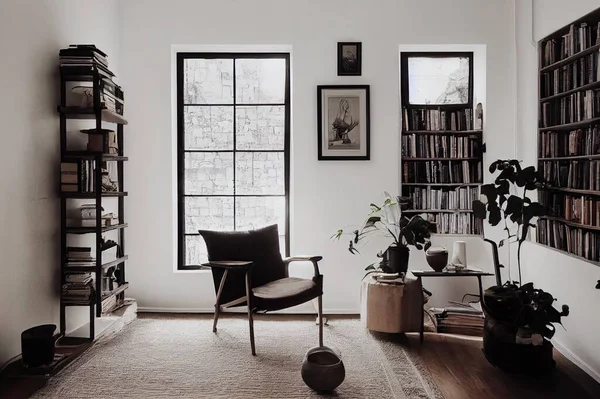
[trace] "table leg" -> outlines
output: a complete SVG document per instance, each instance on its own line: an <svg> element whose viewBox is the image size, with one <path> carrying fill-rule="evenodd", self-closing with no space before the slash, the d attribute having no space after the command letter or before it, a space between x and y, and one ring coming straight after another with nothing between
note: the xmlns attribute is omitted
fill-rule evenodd
<svg viewBox="0 0 600 399"><path fill-rule="evenodd" d="M251 347L252 356L256 356L255 345L254 333L253 322L253 314L252 293L251 270L247 270L246 275L246 298L248 309L249 327Z"/></svg>
<svg viewBox="0 0 600 399"><path fill-rule="evenodd" d="M482 306L483 302L483 294L482 281L481 276L477 276L478 279L479 289L480 303Z"/></svg>
<svg viewBox="0 0 600 399"><path fill-rule="evenodd" d="M423 343L424 337L424 305L425 305L423 293L422 288L422 281L421 277L418 277L418 280L421 286L421 290L420 294L421 304L420 309L421 315L420 320L421 318L420 327L420 342Z"/></svg>

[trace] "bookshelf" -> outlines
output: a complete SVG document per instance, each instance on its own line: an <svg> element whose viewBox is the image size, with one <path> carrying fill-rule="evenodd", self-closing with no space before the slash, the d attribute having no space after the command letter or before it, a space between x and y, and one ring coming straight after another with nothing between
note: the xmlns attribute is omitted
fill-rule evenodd
<svg viewBox="0 0 600 399"><path fill-rule="evenodd" d="M120 86L113 82L114 74L109 70L106 55L94 46L69 46L69 48L60 50L60 104L57 109L60 117L60 146L61 156L59 194L61 206L61 258L60 335L65 338L66 330L67 307L89 307L89 342L96 338L96 318L108 315L123 305L129 284L125 279L125 265L128 257L125 253L125 224L124 203L127 194L123 182L124 165L128 158L124 154L123 137L124 127L127 123L123 116L124 96ZM70 143L78 134L81 147L84 133L89 136L87 150L72 150ZM81 91L83 86L87 93L78 97L73 94L77 87ZM68 336L68 342L80 340ZM90 147L93 140L97 144Z"/></svg>
<svg viewBox="0 0 600 399"><path fill-rule="evenodd" d="M482 231L482 223L474 217L471 202L479 197L479 190L483 180L482 159L484 148L481 112L477 113L473 105L473 53L454 53L401 53L401 87L402 118L401 141L401 196L412 198L413 208L405 212L410 216L418 214L437 224L437 234L452 236L480 236ZM444 104L420 103L411 100L412 91L417 88L408 86L420 84L421 80L410 77L409 64L411 58L427 58L435 62L440 59L457 57L468 60L468 97L461 103Z"/></svg>
<svg viewBox="0 0 600 399"><path fill-rule="evenodd" d="M539 202L546 207L548 215L538 220L537 243L593 264L600 265L600 43L600 8L552 33L538 42L539 71L538 168L548 185L538 191Z"/></svg>

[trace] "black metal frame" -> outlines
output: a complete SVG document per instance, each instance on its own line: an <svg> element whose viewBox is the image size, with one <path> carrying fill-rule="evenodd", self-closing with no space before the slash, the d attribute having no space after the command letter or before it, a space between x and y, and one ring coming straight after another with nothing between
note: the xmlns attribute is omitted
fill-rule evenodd
<svg viewBox="0 0 600 399"><path fill-rule="evenodd" d="M354 160L370 160L370 85L319 85L317 88L317 112L318 134L318 160L333 160L337 161ZM322 151L323 129L323 120L324 116L322 115L323 97L323 90L341 90L365 90L366 96L366 119L365 123L366 135L366 154L359 156L331 156L323 155Z"/></svg>
<svg viewBox="0 0 600 399"><path fill-rule="evenodd" d="M90 272L95 273L95 300L89 302L89 316L90 320L89 329L89 341L93 341L95 337L95 317L101 317L104 310L111 310L102 308L102 277L104 269L102 261L103 243L103 235L105 231L102 226L102 205L103 193L101 188L102 174L102 165L106 160L103 155L108 153L105 139L103 152L68 153L67 148L67 119L92 119L95 123L95 129L102 130L103 116L103 111L100 94L103 75L97 66L91 66L71 75L64 73L62 69L60 75L60 105L58 109L60 117L60 153L61 162L83 159L92 159L95 163L94 179L96 183L95 191L83 196L79 193L62 193L61 183L59 178L59 187L61 210L61 255L60 262L61 266L60 325L60 336L64 337L66 333L66 307L85 305L71 305L63 303L62 287L65 283L66 273L83 271L77 268L66 269L67 257L68 234L95 234L96 256L96 264ZM127 159L124 155L123 123L127 123L123 118L122 123L117 123L118 157L111 162L117 162L117 173L119 192L114 195L118 198L119 236L119 243L122 254L118 254L120 262L110 262L120 273L118 280L119 284L126 284L125 275L125 244L124 197L128 193L124 192L123 163ZM67 200L78 198L87 198L95 200L96 210L96 225L92 228L79 230L67 229ZM91 110L81 109L73 110L66 106L66 86L68 82L80 82L91 81L93 90L93 106ZM123 302L125 295L124 290L117 294L117 301ZM76 338L70 341L79 342Z"/></svg>
<svg viewBox="0 0 600 399"><path fill-rule="evenodd" d="M401 52L401 91L402 107L409 108L443 109L450 110L468 108L473 108L473 52ZM409 92L408 69L408 58L461 58L465 57L469 59L469 97L467 103L459 104L410 104Z"/></svg>
<svg viewBox="0 0 600 399"><path fill-rule="evenodd" d="M177 266L178 270L200 270L206 267L199 265L186 265L185 239L189 236L199 236L199 233L185 233L185 211L184 202L186 197L225 197L234 199L234 230L235 228L235 197L285 197L285 256L289 256L290 244L290 222L289 218L290 200L290 144L291 130L290 119L291 115L290 68L290 54L285 52L255 53L228 53L214 52L208 53L186 52L178 52L177 57L177 177L178 252L178 259ZM267 153L271 152L284 154L284 195L251 194L245 195L236 194L234 185L234 193L225 195L194 195L185 193L185 176L184 160L187 152L200 152L233 153L233 178L235 183L235 153L240 152L256 153L255 152ZM235 65L237 59L284 59L286 63L286 75L284 103L241 104L236 102L236 88ZM229 104L185 104L183 96L184 76L184 62L188 59L231 59L233 63L233 101ZM191 150L185 149L185 137L184 108L190 106L210 107L221 106L233 107L233 150ZM284 107L284 150L236 150L236 107L251 107L277 106Z"/></svg>
<svg viewBox="0 0 600 399"><path fill-rule="evenodd" d="M337 76L361 76L362 72L362 42L338 42L337 53ZM357 47L357 55L356 53L357 61L357 72L345 72L342 65L343 53L343 46L347 45L353 45Z"/></svg>

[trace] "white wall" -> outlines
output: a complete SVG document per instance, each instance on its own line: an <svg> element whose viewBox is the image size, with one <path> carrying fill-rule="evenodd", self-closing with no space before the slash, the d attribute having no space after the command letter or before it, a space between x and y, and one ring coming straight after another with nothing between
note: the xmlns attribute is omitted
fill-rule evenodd
<svg viewBox="0 0 600 399"><path fill-rule="evenodd" d="M325 310L329 312L358 312L359 284L365 266L374 260L375 249L366 257L351 256L343 243L331 242L328 237L340 227L361 222L369 203L380 199L383 191L399 192L398 157L399 106L398 93L398 46L405 44L479 44L487 46L487 69L486 139L489 150L485 161L514 154L514 49L512 1L408 1L310 0L298 2L275 0L239 1L235 0L201 1L123 0L122 68L127 100L126 114L130 122L125 139L130 159L125 179L130 196L126 203L130 227L127 231L127 245L130 256L128 280L132 282L130 294L138 300L141 309L211 310L215 301L211 275L204 273L174 273L172 180L171 45L289 45L292 50L292 253L324 255L321 270L325 276ZM318 162L316 136L316 87L320 84L371 84L371 162ZM363 41L363 77L336 77L336 46L338 41ZM474 292L476 285L446 289L459 283L453 280L426 283L432 290L446 290L453 299L459 299L466 290ZM478 263L487 258L488 249L472 247L469 256ZM414 252L411 258L415 269L425 268L422 254ZM449 298L436 294L436 302Z"/></svg>
<svg viewBox="0 0 600 399"><path fill-rule="evenodd" d="M59 149L59 127L56 109L59 99L58 50L74 43L94 43L107 52L113 69L118 66L117 57L118 13L117 0L99 2L90 0L3 0L0 4L0 51L2 58L0 65L0 118L2 125L1 185L3 189L0 201L2 228L0 235L0 349L0 365L7 359L20 353L20 333L27 328L44 323L58 323L59 306L60 208L57 196Z"/></svg>
<svg viewBox="0 0 600 399"><path fill-rule="evenodd" d="M558 326L556 335L553 341L558 348L573 359L600 382L600 347L597 343L597 334L600 329L600 322L597 317L597 307L600 300L600 290L594 289L596 282L600 277L600 268L591 264L570 257L534 243L526 243L522 250L523 281L532 281L539 287L552 293L558 300L559 305L565 303L570 306L571 312L569 316L563 319L564 329ZM600 5L597 0L572 0L568 2L557 0L515 0L517 16L517 26L518 110L517 116L519 137L518 156L527 164L537 164L537 41L593 10Z"/></svg>

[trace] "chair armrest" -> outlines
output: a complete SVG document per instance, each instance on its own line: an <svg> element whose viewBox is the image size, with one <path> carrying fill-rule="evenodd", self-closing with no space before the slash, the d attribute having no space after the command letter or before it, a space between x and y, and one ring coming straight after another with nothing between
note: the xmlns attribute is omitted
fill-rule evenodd
<svg viewBox="0 0 600 399"><path fill-rule="evenodd" d="M286 270L286 275L289 275L289 265L291 262L298 261L302 261L311 262L313 265L315 273L315 277L320 275L319 269L318 266L318 261L322 260L323 256L292 256L294 257L290 257L283 259L283 260Z"/></svg>
<svg viewBox="0 0 600 399"><path fill-rule="evenodd" d="M201 265L213 268L232 269L250 269L254 263L251 261L210 261Z"/></svg>

